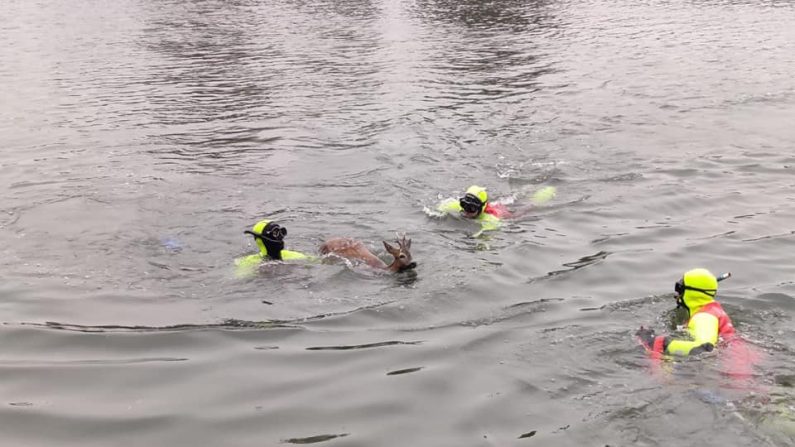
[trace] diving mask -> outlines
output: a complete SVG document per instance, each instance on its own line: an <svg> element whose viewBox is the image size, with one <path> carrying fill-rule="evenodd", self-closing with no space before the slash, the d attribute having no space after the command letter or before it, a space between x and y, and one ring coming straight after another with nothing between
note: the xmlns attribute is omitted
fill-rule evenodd
<svg viewBox="0 0 795 447"><path fill-rule="evenodd" d="M287 233L287 229L277 224L273 223L268 223L263 229L261 235L248 230L244 231L245 234L250 234L257 238L268 239L279 241L283 240Z"/></svg>
<svg viewBox="0 0 795 447"><path fill-rule="evenodd" d="M463 210L467 213L478 213L481 211L484 204L480 199L473 194L469 193L463 197L459 200L459 204Z"/></svg>

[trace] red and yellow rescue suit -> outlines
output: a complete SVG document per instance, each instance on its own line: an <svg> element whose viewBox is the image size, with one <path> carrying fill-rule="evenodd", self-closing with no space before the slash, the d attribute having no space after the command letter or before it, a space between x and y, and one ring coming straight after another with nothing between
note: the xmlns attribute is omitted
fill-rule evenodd
<svg viewBox="0 0 795 447"><path fill-rule="evenodd" d="M718 302L714 300L717 290L717 280L713 274L705 269L700 268L687 271L676 286L678 305L684 307L688 310L690 317L687 323L687 330L690 336L689 340L675 339L669 336L655 336L652 330L642 328L638 333L640 340L649 351L658 355L663 354L688 355L713 350L717 345L720 337L727 341L735 337L735 330L729 317Z"/></svg>
<svg viewBox="0 0 795 447"><path fill-rule="evenodd" d="M735 335L735 330L729 317L717 301L712 301L695 311L688 321L687 328L692 340L683 340L661 335L654 338L653 344L650 348L654 352L681 355L695 354L706 351L712 351L720 338L729 342Z"/></svg>
<svg viewBox="0 0 795 447"><path fill-rule="evenodd" d="M676 287L678 304L688 309L690 315L687 325L689 339L676 339L670 336L655 336L653 330L641 328L638 332L639 338L653 359L660 359L667 354L683 356L711 351L720 345L721 370L728 376L734 378L752 378L754 373L754 367L761 359L760 354L737 334L731 320L722 307L714 298L717 292L717 280L707 269L695 269L687 272Z"/></svg>

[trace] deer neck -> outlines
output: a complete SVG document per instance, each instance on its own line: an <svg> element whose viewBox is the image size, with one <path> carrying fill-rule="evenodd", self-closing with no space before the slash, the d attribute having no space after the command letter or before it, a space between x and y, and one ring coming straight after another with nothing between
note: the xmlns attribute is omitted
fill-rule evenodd
<svg viewBox="0 0 795 447"><path fill-rule="evenodd" d="M400 263L396 258L391 264L387 266L385 264L384 269L389 271L392 273L396 273L400 271Z"/></svg>
<svg viewBox="0 0 795 447"><path fill-rule="evenodd" d="M388 266L381 260L373 255L369 255L364 261L371 267L379 269L391 269L393 265L398 264L395 262L393 262L392 265Z"/></svg>

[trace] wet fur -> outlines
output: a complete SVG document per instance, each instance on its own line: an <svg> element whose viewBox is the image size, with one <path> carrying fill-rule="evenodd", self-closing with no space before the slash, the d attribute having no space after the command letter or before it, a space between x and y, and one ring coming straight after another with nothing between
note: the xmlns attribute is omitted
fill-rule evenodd
<svg viewBox="0 0 795 447"><path fill-rule="evenodd" d="M405 235L397 240L397 247L396 247L383 240L384 247L394 258L392 264L388 265L368 250L362 242L351 238L333 238L328 240L321 245L320 250L320 255L335 255L353 261L359 261L365 263L372 268L394 272L400 271L413 268L417 264L412 261L410 250L411 240L406 240Z"/></svg>

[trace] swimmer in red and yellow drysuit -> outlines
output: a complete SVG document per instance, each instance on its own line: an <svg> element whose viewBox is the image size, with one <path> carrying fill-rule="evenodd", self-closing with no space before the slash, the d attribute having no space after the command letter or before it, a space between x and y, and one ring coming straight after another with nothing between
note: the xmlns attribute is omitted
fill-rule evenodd
<svg viewBox="0 0 795 447"><path fill-rule="evenodd" d="M488 194L485 188L475 185L468 187L464 196L459 199L448 199L444 201L437 206L437 211L448 214L459 215L464 218L476 220L481 226L482 231L496 230L500 227L502 219L512 217L512 214L504 204L493 204L489 202Z"/></svg>
<svg viewBox="0 0 795 447"><path fill-rule="evenodd" d="M502 224L502 219L513 217L513 213L504 205L500 203L493 203L489 202L489 195L484 187L475 185L471 185L467 190L463 197L459 199L449 198L436 206L436 212L446 214L448 214L474 220L480 224L480 230L477 235L484 231L490 231L498 229Z"/></svg>
<svg viewBox="0 0 795 447"><path fill-rule="evenodd" d="M690 340L675 339L670 336L656 335L652 329L640 328L636 333L640 341L651 353L659 355L663 354L686 355L712 351L718 344L719 338L729 342L735 337L735 330L729 317L722 308L721 304L714 299L717 292L718 279L707 269L699 268L688 271L675 285L675 291L677 295L677 306L685 308L689 314L689 319L687 323L687 330L690 336Z"/></svg>
<svg viewBox="0 0 795 447"><path fill-rule="evenodd" d="M689 270L675 285L677 306L686 309L689 313L687 324L688 339L677 339L670 336L656 335L653 330L641 327L636 334L648 353L651 361L652 372L663 378L688 379L675 376L677 362L673 360L678 356L694 355L715 350L717 362L709 362L717 366L720 373L718 382L692 382L698 395L715 395L721 399L727 399L739 391L744 398L734 401L741 414L750 409L752 415L763 408L764 416L759 426L765 425L777 435L795 436L795 415L789 399L778 397L787 394L771 392L770 386L760 379L757 369L762 368L766 355L736 332L731 320L720 303L715 300L718 282L731 276L728 272L717 277L704 268ZM747 402L753 403L754 407L749 407Z"/></svg>
<svg viewBox="0 0 795 447"><path fill-rule="evenodd" d="M655 335L653 330L642 328L635 333L653 359L660 359L667 354L682 356L692 355L704 352L709 352L720 346L721 371L728 377L735 379L751 379L754 375L754 367L759 364L761 357L759 352L737 335L731 320L719 302L715 301L718 282L731 276L727 273L717 278L708 270L700 268L688 271L675 285L677 306L685 308L690 315L686 325L689 339L676 339L670 336Z"/></svg>
<svg viewBox="0 0 795 447"><path fill-rule="evenodd" d="M552 186L547 186L538 190L533 194L529 203L520 204L516 209L510 211L504 203L494 203L489 201L489 196L485 188L473 184L466 191L464 196L460 198L449 198L439 203L433 211L426 208L426 213L432 216L437 216L451 215L473 220L480 224L481 230L474 235L479 235L486 231L490 231L499 229L504 219L514 219L525 215L533 210L536 206L544 204L556 196L556 188ZM513 196L512 201L517 198Z"/></svg>

